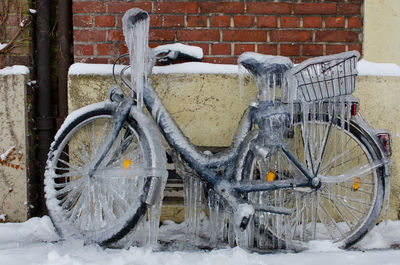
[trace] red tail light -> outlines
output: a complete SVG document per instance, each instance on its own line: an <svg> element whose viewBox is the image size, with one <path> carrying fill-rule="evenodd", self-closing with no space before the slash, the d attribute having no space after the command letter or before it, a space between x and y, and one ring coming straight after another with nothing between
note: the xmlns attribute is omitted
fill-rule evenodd
<svg viewBox="0 0 400 265"><path fill-rule="evenodd" d="M381 132L377 134L377 136L382 144L388 155L391 155L392 153L391 142L391 138L389 133L387 132Z"/></svg>
<svg viewBox="0 0 400 265"><path fill-rule="evenodd" d="M351 114L353 117L356 116L359 108L359 103L355 102L353 102L351 106Z"/></svg>

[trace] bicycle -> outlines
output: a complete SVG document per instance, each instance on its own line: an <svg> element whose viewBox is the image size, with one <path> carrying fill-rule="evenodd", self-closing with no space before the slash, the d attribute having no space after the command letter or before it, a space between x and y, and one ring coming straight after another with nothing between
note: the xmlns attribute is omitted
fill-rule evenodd
<svg viewBox="0 0 400 265"><path fill-rule="evenodd" d="M153 230L158 228L159 206L153 218L145 214L149 208L160 203L167 176L164 138L173 152L174 162L182 174L190 175L189 181L201 181L204 193L209 205L210 231L210 244L223 241L249 248L286 248L316 239L329 239L345 249L360 240L376 222L383 206L385 191L390 175L390 134L385 131L374 131L358 113L359 101L350 94L354 92L358 51L309 59L295 67L288 58L248 53L241 55L238 62L251 74L259 88L257 95L243 115L231 146L215 154L199 151L182 133L147 80L156 57L165 61L170 54L176 55L180 51L152 54L147 48L147 39L136 32L148 32L149 15L141 9L130 9L124 16L124 35L128 38L136 37L143 47L130 48L131 66L125 67L120 74L122 82L132 93L128 96L117 83L109 91L109 99L83 108L70 114L56 135L50 150L45 176L45 193L51 219L62 237L78 237L89 243L111 246L136 232L139 223L147 218L152 220ZM133 68L129 82L124 73ZM142 111L144 106L149 112Z"/></svg>

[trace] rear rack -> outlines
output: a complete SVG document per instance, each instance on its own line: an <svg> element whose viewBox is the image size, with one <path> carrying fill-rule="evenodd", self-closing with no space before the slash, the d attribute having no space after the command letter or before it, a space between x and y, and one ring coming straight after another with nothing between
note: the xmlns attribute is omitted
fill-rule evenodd
<svg viewBox="0 0 400 265"><path fill-rule="evenodd" d="M289 70L289 76L292 75L297 83L297 98L306 102L317 101L350 94L354 92L355 86L355 80L358 72L356 68L358 59L360 55L357 51L351 51L334 55L324 56L309 59Z"/></svg>

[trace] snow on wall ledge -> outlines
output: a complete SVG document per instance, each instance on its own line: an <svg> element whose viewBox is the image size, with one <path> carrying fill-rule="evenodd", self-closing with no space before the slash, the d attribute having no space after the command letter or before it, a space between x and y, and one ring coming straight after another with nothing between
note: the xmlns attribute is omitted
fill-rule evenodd
<svg viewBox="0 0 400 265"><path fill-rule="evenodd" d="M153 67L153 74L171 74L175 73L192 74L238 74L238 66L229 64L216 64L197 62L188 62L179 64L164 66L157 66ZM400 68L397 64L391 63L373 63L363 59L358 62L357 69L360 76L400 76ZM69 68L69 75L112 75L112 64L97 64L75 63ZM115 72L119 73L124 66L122 65L116 65Z"/></svg>
<svg viewBox="0 0 400 265"><path fill-rule="evenodd" d="M22 75L29 74L30 72L28 67L20 65L13 65L15 66L7 67L0 69L0 75Z"/></svg>

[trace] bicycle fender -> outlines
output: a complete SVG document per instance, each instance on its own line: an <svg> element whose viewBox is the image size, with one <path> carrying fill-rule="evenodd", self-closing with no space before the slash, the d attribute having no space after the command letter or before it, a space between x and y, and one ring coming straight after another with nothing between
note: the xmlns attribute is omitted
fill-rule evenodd
<svg viewBox="0 0 400 265"><path fill-rule="evenodd" d="M149 152L151 155L151 159L148 172L147 173L147 179L145 183L145 188L147 191L141 199L146 205L151 206L157 203L162 197L163 191L167 180L168 174L166 167L166 153L165 148L163 144L162 137L156 124L151 118L140 110L135 107L132 107L129 116L135 120L143 130L149 144L149 150L144 150L145 152Z"/></svg>

